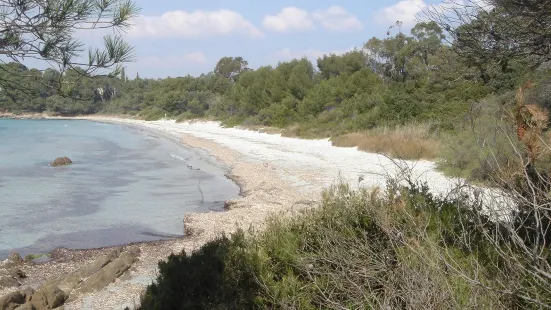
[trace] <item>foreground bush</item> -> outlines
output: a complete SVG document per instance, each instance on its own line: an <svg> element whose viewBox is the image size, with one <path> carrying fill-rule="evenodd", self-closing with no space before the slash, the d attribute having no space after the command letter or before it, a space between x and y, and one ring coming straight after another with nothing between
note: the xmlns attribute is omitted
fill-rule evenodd
<svg viewBox="0 0 551 310"><path fill-rule="evenodd" d="M550 279L544 277L550 260L545 246L539 248L542 256L534 260L522 250L506 224L495 224L475 206L479 205L476 201L467 203L462 199L440 198L432 196L426 187L411 185L407 188L391 187L387 193L352 191L345 186L336 187L325 193L322 206L292 219L273 219L265 231L253 233L240 232L230 237L222 237L209 243L194 253L174 255L160 265L160 274L156 283L149 286L142 299L141 309L417 309L487 309L540 308L551 305Z"/></svg>

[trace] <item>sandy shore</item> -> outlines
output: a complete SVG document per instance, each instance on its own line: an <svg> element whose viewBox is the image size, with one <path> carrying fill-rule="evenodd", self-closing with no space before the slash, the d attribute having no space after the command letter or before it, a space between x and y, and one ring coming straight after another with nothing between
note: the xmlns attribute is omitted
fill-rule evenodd
<svg viewBox="0 0 551 310"><path fill-rule="evenodd" d="M354 148L333 147L329 140L303 140L232 128L223 128L214 122L196 122L176 123L172 121L161 121L147 122L139 120L102 117L83 118L89 120L134 125L161 131L181 141L191 147L202 149L230 168L229 174L241 187L242 195L227 212L213 212L197 214L182 214L189 237L180 239L138 244L142 253L128 280L115 282L100 292L83 296L66 305L66 309L121 309L138 303L140 292L157 276L157 262L174 253L193 250L221 233L230 233L238 228L260 227L271 214L290 214L315 205L319 200L322 189L339 182L346 182L353 186L384 186L387 175L395 175L400 170L394 161L381 155L361 152ZM22 285L37 287L49 277L69 272L91 262L106 253L109 249L58 252L58 257L51 262L22 268L29 276ZM414 178L425 182L436 192L446 192L456 183L436 171L434 163L426 161L400 163L407 165ZM0 297L9 291L0 291Z"/></svg>

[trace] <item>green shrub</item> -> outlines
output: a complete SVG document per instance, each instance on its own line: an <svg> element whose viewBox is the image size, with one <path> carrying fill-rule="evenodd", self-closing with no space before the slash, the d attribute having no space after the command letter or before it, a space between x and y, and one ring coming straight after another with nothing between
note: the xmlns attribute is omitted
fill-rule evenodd
<svg viewBox="0 0 551 310"><path fill-rule="evenodd" d="M521 251L517 251L506 227L494 223L482 212L477 201L467 201L459 196L444 198L431 194L425 185L409 184L408 188L394 186L390 183L389 191L384 194L364 190L352 191L346 186L333 187L323 195L323 203L317 208L305 211L302 215L290 218L275 217L268 222L266 229L260 232L239 232L229 237L221 237L207 244L191 254L183 253L171 256L167 262L160 263L160 274L156 282L149 286L142 299L141 309L406 309L481 309L538 308L538 303L547 304L551 302L546 283L528 271L532 264ZM487 238L491 232L497 232L498 239Z"/></svg>
<svg viewBox="0 0 551 310"><path fill-rule="evenodd" d="M167 111L155 106L144 109L142 112L139 113L140 118L141 118L147 121L153 121L161 119L171 115Z"/></svg>
<svg viewBox="0 0 551 310"><path fill-rule="evenodd" d="M171 255L166 262L159 263L160 275L155 283L149 286L142 299L141 309L250 309L254 304L254 300L260 288L255 279L255 269L256 264L249 253L243 233L238 233L229 238L223 237L208 243L189 256L184 252L178 255Z"/></svg>
<svg viewBox="0 0 551 310"><path fill-rule="evenodd" d="M515 151L519 146L508 112L512 109L510 105L505 105L503 101L504 97L494 97L472 105L471 112L467 114L462 128L455 132L443 134L441 140L443 145L440 157L439 168L450 176L466 178L478 182L489 182L518 170L520 164L518 156Z"/></svg>

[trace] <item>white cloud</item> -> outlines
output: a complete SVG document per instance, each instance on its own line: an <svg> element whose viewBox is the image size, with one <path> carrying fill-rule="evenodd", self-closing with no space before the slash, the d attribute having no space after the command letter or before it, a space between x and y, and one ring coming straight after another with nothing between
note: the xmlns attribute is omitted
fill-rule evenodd
<svg viewBox="0 0 551 310"><path fill-rule="evenodd" d="M203 65L208 64L208 59L203 53L199 52L190 53L181 55L164 57L152 56L139 58L137 62L141 65L151 66L158 67L163 67L167 68L185 65L192 65L199 66Z"/></svg>
<svg viewBox="0 0 551 310"><path fill-rule="evenodd" d="M292 50L289 48L284 48L286 49L281 50L276 53L278 60L286 61L294 59L299 59L305 57L311 60L316 59L328 53L318 50L314 49L302 50Z"/></svg>
<svg viewBox="0 0 551 310"><path fill-rule="evenodd" d="M315 49L299 50L293 50L289 48L286 48L276 52L276 56L277 60L282 61L288 61L294 59L299 59L305 57L307 58L315 64L318 58L325 56L323 55L328 55L332 54L341 55L354 50L356 48L352 47L344 50L323 51Z"/></svg>
<svg viewBox="0 0 551 310"><path fill-rule="evenodd" d="M384 8L378 12L377 11L376 20L380 23L389 26L393 24L397 21L401 21L404 25L411 26L415 24L416 20L416 15L422 11L428 5L422 0L403 0L394 5Z"/></svg>
<svg viewBox="0 0 551 310"><path fill-rule="evenodd" d="M417 17L424 11L430 9L448 15L453 16L456 10L484 10L489 11L494 7L485 0L444 0L437 4L428 4L423 0L402 0L396 4L382 9L377 12L376 20L383 25L388 26L395 24L397 21L401 21L406 26L413 26L417 21Z"/></svg>
<svg viewBox="0 0 551 310"><path fill-rule="evenodd" d="M341 32L362 30L364 24L354 15L347 11L343 8L339 6L333 6L325 10L317 10L312 14L315 20L319 22L324 28L330 31Z"/></svg>
<svg viewBox="0 0 551 310"><path fill-rule="evenodd" d="M264 28L274 31L278 32L299 31L311 30L315 29L314 23L307 11L294 7L286 7L281 12L276 15L268 15L264 18L263 23Z"/></svg>
<svg viewBox="0 0 551 310"><path fill-rule="evenodd" d="M221 36L237 34L245 35L251 37L262 37L263 35L257 28L238 13L230 10L206 11L199 10L194 12L178 11L170 11L165 13L160 16L140 16L133 20L134 25L128 34L133 37L173 37L196 38L207 36Z"/></svg>
<svg viewBox="0 0 551 310"><path fill-rule="evenodd" d="M267 15L263 21L263 27L269 30L279 32L302 31L312 30L316 29L317 24L330 31L337 32L357 31L363 29L363 24L356 16L339 6L333 6L324 10L317 10L313 12L309 12L295 7L286 7L276 15Z"/></svg>

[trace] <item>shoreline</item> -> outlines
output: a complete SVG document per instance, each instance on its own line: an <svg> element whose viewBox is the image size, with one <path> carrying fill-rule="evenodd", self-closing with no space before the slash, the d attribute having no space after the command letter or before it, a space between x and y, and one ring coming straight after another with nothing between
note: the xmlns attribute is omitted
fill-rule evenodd
<svg viewBox="0 0 551 310"><path fill-rule="evenodd" d="M205 153L229 168L226 176L238 185L241 193L238 198L230 202L227 211L182 214L187 237L153 243L137 244L142 253L128 280L114 282L101 291L82 296L65 305L65 309L122 309L128 305L131 310L139 301L139 297L143 290L157 275L157 264L159 260L165 260L171 253L190 252L221 234L230 234L239 228L261 230L267 218L275 214L289 216L318 205L322 197L321 192L326 188L337 183L346 183L351 187L384 188L388 176L402 176L403 165L407 165L411 178L418 181L425 181L435 194L444 193L457 185L457 179L449 179L437 171L433 161L399 161L400 166L393 160L383 155L363 152L355 148L334 147L329 140L306 140L242 129L221 127L219 123L206 121L177 123L171 120L150 121L94 115L86 117L47 117L51 119L70 119L130 125L150 130L157 130L190 147ZM67 252L80 261L70 261L25 267L24 272L34 275L35 283L47 280L47 276L69 272L92 261L110 250L98 249ZM24 284L33 284L31 280Z"/></svg>
<svg viewBox="0 0 551 310"><path fill-rule="evenodd" d="M65 305L65 309L119 309L139 303L140 292L156 278L158 261L165 260L171 253L180 253L183 249L188 253L223 233L228 234L239 228L259 227L264 219L273 214L284 211L281 205L274 207L269 200L277 200L277 196L270 199L253 194L257 191L268 190L266 184L279 178L263 164L247 163L236 165L242 156L234 151L220 146L215 143L188 135L182 135L174 132L152 128L144 124L130 122L125 119L106 117L48 117L34 117L29 119L70 119L119 124L154 133L198 151L201 156L209 156L221 164L227 178L231 179L240 189L240 195L231 201L231 208L221 211L208 211L201 213L180 214L185 228L185 235L180 238L174 238L156 241L137 242L123 245L86 249L57 249L51 252L51 261L38 264L27 264L20 266L28 277L21 281L22 287L31 287L35 289L45 282L55 276L72 272L91 263L115 249L122 246L124 249L136 246L140 248L141 254L139 260L130 275L130 279L113 283L100 292L84 295ZM279 192L289 197L298 194L287 188ZM15 289L0 289L0 297L20 288ZM248 180L255 178L250 176L259 173L264 177L259 180ZM98 308L89 305L104 305ZM297 197L294 202L302 200Z"/></svg>
<svg viewBox="0 0 551 310"><path fill-rule="evenodd" d="M129 130L134 131L139 135L148 136L152 136L163 139L170 143L172 143L178 147L182 147L189 151L193 152L197 158L208 165L221 170L222 173L215 173L220 177L226 178L236 185L239 191L237 196L231 197L229 200L239 199L242 195L243 191L243 182L231 173L230 167L221 162L206 152L198 152L198 149L188 146L175 136L161 130L124 122L117 118L101 119L101 120L76 117L53 117L42 115L23 115L15 117L0 113L0 119L21 120L71 120L86 121L124 126ZM41 258L58 256L56 259L39 260L37 264L65 262L73 259L73 257L81 257L80 253L87 253L108 252L119 247L127 247L137 245L167 243L186 238L185 231L182 227L181 236L169 236L161 237L157 240L141 241L136 241L111 245L93 247L71 248L59 247L46 251L26 253L23 251L22 255L27 254ZM195 213L222 212L226 211L223 207L214 209L208 208ZM14 253L18 253L20 249L12 249L5 252ZM182 222L186 213L174 215L180 217ZM2 257L0 260L0 268L2 263L8 257ZM0 286L0 299L2 296L3 289ZM62 252L63 256L59 256Z"/></svg>

